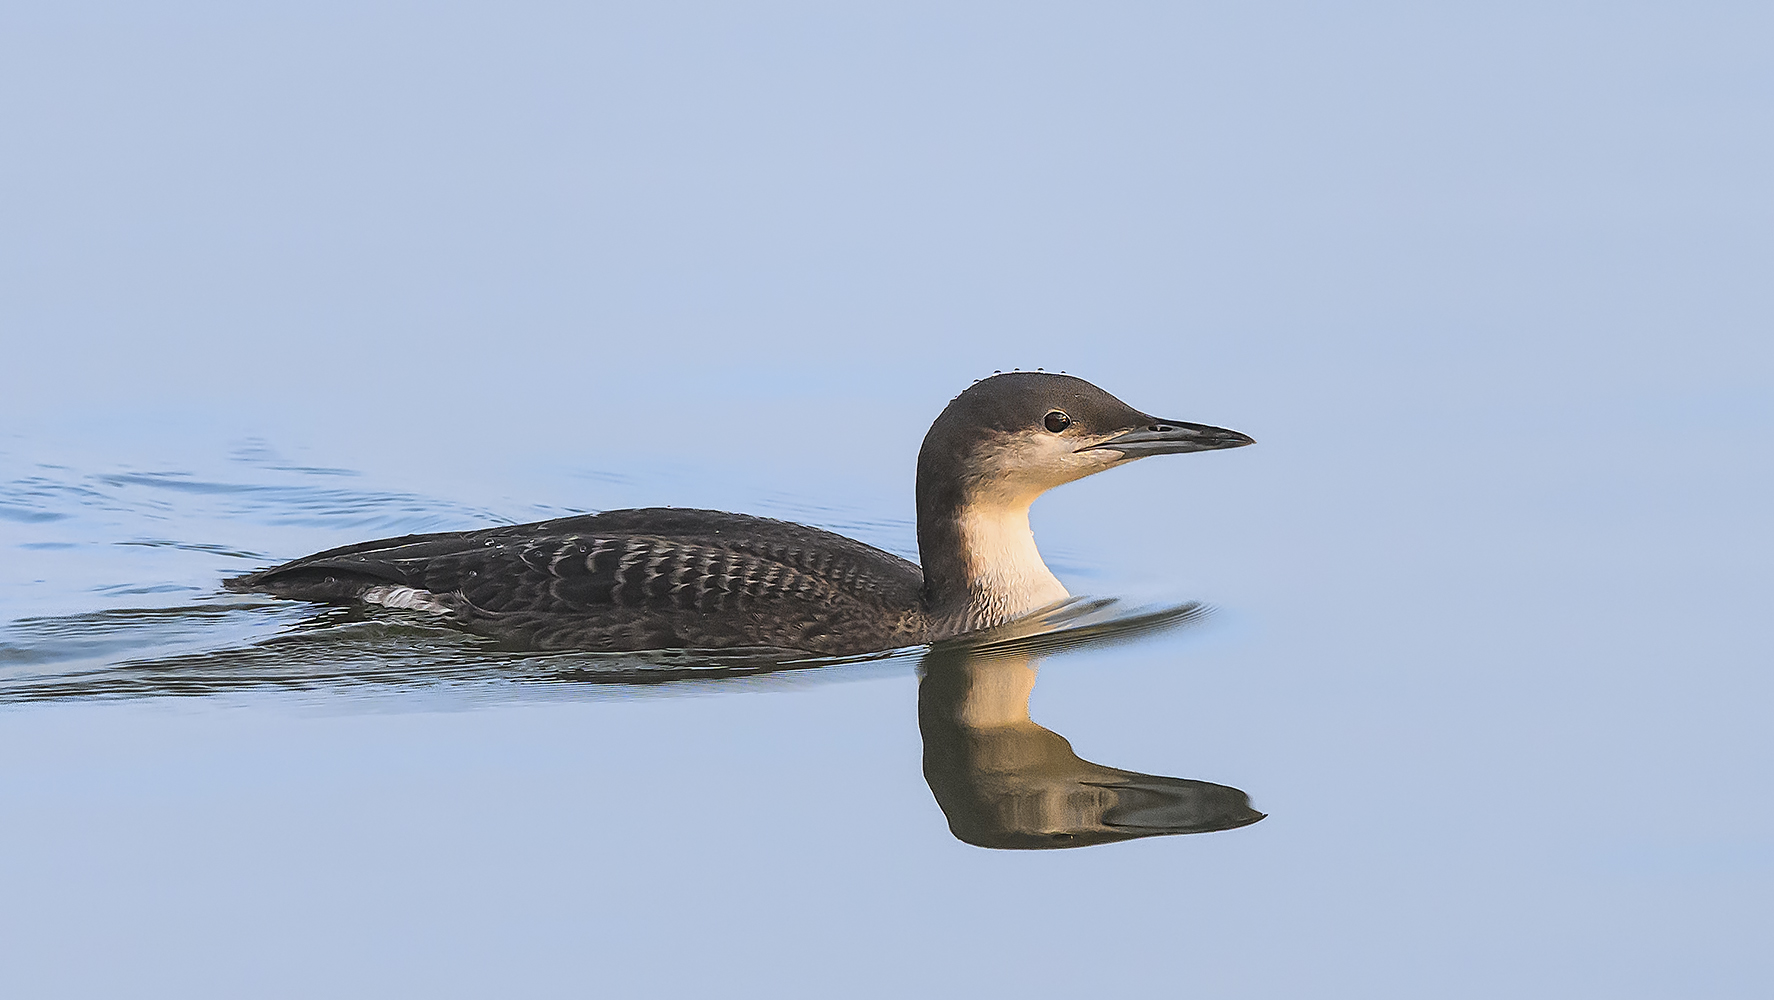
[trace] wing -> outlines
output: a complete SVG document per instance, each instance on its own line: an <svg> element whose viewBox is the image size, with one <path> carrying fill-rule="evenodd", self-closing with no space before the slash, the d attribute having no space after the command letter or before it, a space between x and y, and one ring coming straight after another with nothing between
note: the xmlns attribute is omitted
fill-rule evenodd
<svg viewBox="0 0 1774 1000"><path fill-rule="evenodd" d="M915 564L870 546L826 531L769 519L716 512L656 509L615 512L476 531L413 536L362 543L317 554L229 582L234 589L262 590L299 599L338 601L385 595L398 586L423 594L413 605L448 611L464 620L538 646L621 649L758 645L821 651L879 640L881 649L905 631L913 631L923 577Z"/></svg>

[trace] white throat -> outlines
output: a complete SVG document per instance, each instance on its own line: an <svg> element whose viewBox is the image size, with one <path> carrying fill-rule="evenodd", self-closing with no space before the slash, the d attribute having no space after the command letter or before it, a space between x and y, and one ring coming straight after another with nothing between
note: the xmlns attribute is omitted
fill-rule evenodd
<svg viewBox="0 0 1774 1000"><path fill-rule="evenodd" d="M971 592L986 603L984 625L997 624L1067 599L1070 594L1044 563L1036 547L1029 522L1029 502L977 502L961 508L958 521Z"/></svg>

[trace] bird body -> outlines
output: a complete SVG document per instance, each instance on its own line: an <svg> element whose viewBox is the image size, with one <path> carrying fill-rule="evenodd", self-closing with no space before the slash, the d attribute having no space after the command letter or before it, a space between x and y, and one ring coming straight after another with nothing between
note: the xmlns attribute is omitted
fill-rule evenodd
<svg viewBox="0 0 1774 1000"><path fill-rule="evenodd" d="M1238 447L1252 440L1234 431L1149 417L1080 378L1014 372L981 381L953 400L933 424L920 453L917 482L919 565L861 542L818 528L741 514L670 508L626 510L475 530L405 536L340 547L227 581L228 588L312 601L372 604L435 613L524 648L608 650L762 648L840 655L927 643L1003 623L1068 599L1066 590L1041 559L1029 527L1028 507L1045 489L1151 454Z"/></svg>
<svg viewBox="0 0 1774 1000"><path fill-rule="evenodd" d="M446 614L462 623L532 648L635 649L759 647L837 654L863 644L875 649L917 644L929 631L918 600L924 578L915 563L841 535L784 521L715 511L657 508L611 512L460 532L413 535L342 547L230 582L234 588L303 599L370 603Z"/></svg>

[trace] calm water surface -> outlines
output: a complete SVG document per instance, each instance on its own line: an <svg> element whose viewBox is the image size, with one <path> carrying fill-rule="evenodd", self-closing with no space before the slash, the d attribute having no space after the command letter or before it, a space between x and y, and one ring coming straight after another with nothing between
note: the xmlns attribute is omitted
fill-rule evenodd
<svg viewBox="0 0 1774 1000"><path fill-rule="evenodd" d="M1191 973L1218 991L1269 990L1294 973L1231 968L1283 952L1345 978L1381 960L1424 983L1483 948L1566 985L1690 967L1626 954L1635 937L1716 962L1721 984L1753 936L1773 855L1744 812L1766 766L1756 708L1733 697L1750 674L1719 592L1649 589L1602 574L1617 528L1535 504L1499 516L1493 496L1433 485L1423 507L1466 527L1427 525L1360 487L1301 498L1276 486L1313 469L1311 447L1271 439L1243 453L1150 460L1061 490L1037 505L1036 530L1072 589L1124 601L1078 608L1071 641L797 664L508 653L409 613L336 609L220 593L222 576L348 539L548 516L578 507L486 501L484 485L461 481L462 500L402 490L372 474L291 459L269 438L187 428L153 446L185 463L61 462L17 436L6 453L9 618L0 647L11 935L81 992L137 975L223 990L254 982L291 947L324 949L331 964L288 974L287 991L419 981L441 990L555 980L561 955L579 955L586 983L669 991L718 980L850 984L865 972L883 995L924 988L1087 988L1100 973L1047 951L1164 949L1231 962ZM816 522L910 553L909 488L826 509L784 496L855 483L828 464L789 484L727 477L695 499ZM679 476L603 472L541 460L521 488L619 503L687 488ZM1079 846L1158 833L1226 831L1023 856L976 848ZM1563 545L1565 569L1532 574L1507 553ZM1149 622L1134 614L1168 599L1212 599ZM62 438L55 453L102 455L114 442ZM1377 476L1397 455L1366 460Z"/></svg>
<svg viewBox="0 0 1774 1000"><path fill-rule="evenodd" d="M0 19L0 779L0 993L8 997L633 996L1767 997L1774 994L1774 645L1774 339L1774 138L1767 5L855 5L599 5L214 7L186 0L160 5L9 5ZM1247 431L1255 448L1147 460L1055 490L1032 512L1046 560L1084 604L1054 641L796 665L510 654L425 620L222 594L224 576L356 540L655 504L745 511L821 525L910 556L914 457L929 420L971 380L1013 366L1071 370L1146 411Z"/></svg>

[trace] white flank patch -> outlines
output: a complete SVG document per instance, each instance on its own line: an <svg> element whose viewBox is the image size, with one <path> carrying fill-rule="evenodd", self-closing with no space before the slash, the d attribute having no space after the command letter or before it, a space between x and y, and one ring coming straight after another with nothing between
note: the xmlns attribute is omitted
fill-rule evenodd
<svg viewBox="0 0 1774 1000"><path fill-rule="evenodd" d="M449 613L451 609L439 602L431 591L396 585L380 585L367 589L360 598L367 603L376 604L391 608L418 610L442 614Z"/></svg>

